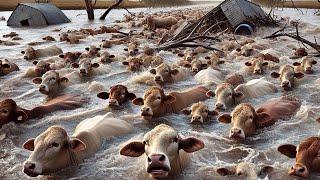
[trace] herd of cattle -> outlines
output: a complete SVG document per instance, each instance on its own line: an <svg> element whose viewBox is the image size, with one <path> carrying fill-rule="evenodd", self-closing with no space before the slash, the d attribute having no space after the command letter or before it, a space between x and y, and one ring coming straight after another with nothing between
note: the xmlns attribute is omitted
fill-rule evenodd
<svg viewBox="0 0 320 180"><path fill-rule="evenodd" d="M298 88L297 81L313 73L313 65L317 64L316 58L310 56L305 48L296 48L289 55L292 59L279 56L273 52L272 47L267 43L260 43L249 37L239 37L239 40L234 40L232 35L225 34L228 39L217 43L223 52L213 52L201 47L193 49L185 48L177 48L169 51L177 56L174 64L170 64L160 54L164 52L158 52L146 45L142 47L145 42L151 42L156 45L163 42L185 21L193 21L201 17L202 12L190 10L183 13L176 12L152 14L147 17L144 13L138 13L133 16L125 16L124 20L118 23L125 23L128 29L138 29L127 33L121 32L121 26L117 25L110 27L103 26L98 29L83 29L64 32L60 32L59 37L61 42L72 44L79 44L88 37L107 33L112 34L112 38L103 40L99 45L92 45L83 52L64 52L56 45L37 49L33 46L58 41L53 36L47 36L37 42L30 42L28 48L21 52L23 59L35 65L23 72L23 76L39 86L39 92L47 97L47 102L32 109L26 109L19 107L13 99L5 99L0 102L0 127L10 122L23 123L31 119L38 118L54 111L76 109L87 103L88 99L72 95L64 95L64 89L71 83L79 83L90 82L97 76L103 76L111 71L110 67L105 65L115 62L127 67L127 71L135 74L129 82L138 84L151 85L145 92L143 97L138 97L123 84L114 84L109 91L101 91L97 93L97 98L108 99L110 109L118 109L128 102L141 107L141 117L147 122L155 121L159 117L174 113L180 113L191 117L190 123L204 123L215 117L222 123L231 123L229 138L241 142L248 137L256 134L257 130L275 124L277 120L294 116L301 106L301 100L293 96L284 96L268 100L255 109L252 104L248 103L250 99L258 98L281 91L294 91ZM32 177L54 173L66 167L78 165L86 158L99 150L104 138L126 134L133 130L133 126L130 122L116 118L109 114L86 119L78 124L72 136L68 135L65 129L60 126L52 126L35 138L31 138L23 144L23 148L32 152L28 159L23 163L23 172ZM144 155L146 166L147 177L155 179L173 178L180 174L187 165L188 161L188 154L204 149L205 145L203 141L194 137L185 138L179 135L178 131L167 125L161 124L145 134L143 140L131 142L120 149L120 154L124 156L137 157ZM306 138L299 146L288 144L278 146L279 152L291 158L296 158L296 163L289 169L289 175L307 177L313 173L320 173L320 137L314 137ZM180 91L166 92L165 88L169 84L177 83L190 77L194 78L200 86ZM19 66L4 58L0 63L0 77L19 71ZM3 40L0 44L13 45L16 40L21 39L17 33L6 34L7 41ZM238 170L231 171L225 168L220 168L216 171L221 175L242 175ZM109 53L108 48L120 45L127 46L123 53L113 54ZM233 62L244 65L237 72L226 70ZM208 107L203 101L211 98L215 98L215 107ZM280 79L278 85L270 82L263 76L269 76ZM293 63L289 63L293 59L298 59ZM225 63L225 68L220 67ZM273 169L268 166L267 170Z"/></svg>

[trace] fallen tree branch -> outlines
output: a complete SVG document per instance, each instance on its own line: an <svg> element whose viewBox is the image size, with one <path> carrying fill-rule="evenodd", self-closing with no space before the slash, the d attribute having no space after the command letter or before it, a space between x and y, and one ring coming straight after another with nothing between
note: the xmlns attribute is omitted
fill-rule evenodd
<svg viewBox="0 0 320 180"><path fill-rule="evenodd" d="M105 20L106 16L108 15L111 10L120 5L123 1L124 0L118 0L118 1L106 10L102 16L101 14L100 20Z"/></svg>
<svg viewBox="0 0 320 180"><path fill-rule="evenodd" d="M126 7L122 7L122 9L126 10L131 16L136 16L134 14L129 11Z"/></svg>
<svg viewBox="0 0 320 180"><path fill-rule="evenodd" d="M298 41L304 44L306 44L313 48L314 49L318 52L320 53L320 45L319 45L316 43L314 43L305 39L306 38L302 38L299 34L298 30L298 26L296 26L296 32L292 33L285 33L284 31L286 27L285 25L285 27L277 31L271 35L264 37L264 39L269 39L279 37L285 37L283 36L289 37Z"/></svg>

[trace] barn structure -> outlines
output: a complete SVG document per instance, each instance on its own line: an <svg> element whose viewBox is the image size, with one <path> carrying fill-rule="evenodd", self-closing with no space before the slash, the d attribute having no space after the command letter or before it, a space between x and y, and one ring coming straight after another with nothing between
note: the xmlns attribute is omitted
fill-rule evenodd
<svg viewBox="0 0 320 180"><path fill-rule="evenodd" d="M18 27L28 26L33 27L41 27L50 25L54 25L58 24L67 23L71 22L61 10L54 5L50 3L19 3L11 15L7 22L8 27L9 26Z"/></svg>

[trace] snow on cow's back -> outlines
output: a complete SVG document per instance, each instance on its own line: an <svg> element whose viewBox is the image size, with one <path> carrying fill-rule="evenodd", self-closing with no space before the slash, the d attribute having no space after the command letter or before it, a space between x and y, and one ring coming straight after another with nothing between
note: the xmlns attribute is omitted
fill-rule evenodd
<svg viewBox="0 0 320 180"><path fill-rule="evenodd" d="M209 69L202 70L197 73L194 77L195 77L196 81L204 85L212 85L219 84L223 82L223 76L221 72L213 69L211 68L207 68Z"/></svg>
<svg viewBox="0 0 320 180"><path fill-rule="evenodd" d="M73 135L76 136L82 132L88 132L92 133L96 135L100 138L104 138L125 134L131 132L133 129L132 125L125 121L117 118L114 118L112 113L108 113L104 115L95 116L95 117L84 120L78 124Z"/></svg>
<svg viewBox="0 0 320 180"><path fill-rule="evenodd" d="M263 78L255 79L251 80L244 84L238 85L235 89L236 92L241 92L243 93L245 98L255 98L272 93L278 92L276 86L272 83L266 80L265 77L261 77Z"/></svg>

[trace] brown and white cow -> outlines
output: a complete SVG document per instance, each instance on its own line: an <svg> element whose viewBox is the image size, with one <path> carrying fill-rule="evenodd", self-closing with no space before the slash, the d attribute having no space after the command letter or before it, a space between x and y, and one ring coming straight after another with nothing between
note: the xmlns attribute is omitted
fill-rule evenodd
<svg viewBox="0 0 320 180"><path fill-rule="evenodd" d="M115 55L111 54L107 51L102 51L104 52L100 52L97 54L97 58L98 57L100 58L100 62L105 63L110 63L114 61L115 59Z"/></svg>
<svg viewBox="0 0 320 180"><path fill-rule="evenodd" d="M97 116L83 121L78 124L72 136L69 136L64 128L59 126L52 126L35 138L29 139L23 144L23 148L33 152L23 164L23 172L29 176L34 177L41 175L45 175L57 172L70 166L78 166L86 158L93 155L99 150L104 139L109 137L126 134L132 131L132 126L125 121L111 117L109 113L103 116Z"/></svg>
<svg viewBox="0 0 320 180"><path fill-rule="evenodd" d="M32 60L43 57L54 56L58 55L63 53L62 49L60 48L55 45L41 49L35 49L31 47L28 47L25 51L21 51L22 54L24 54L24 59L28 60Z"/></svg>
<svg viewBox="0 0 320 180"><path fill-rule="evenodd" d="M87 58L81 59L79 63L73 63L72 66L74 68L79 68L79 75L82 77L89 77L93 76L94 70L94 68L98 68L100 65L97 63L92 63L91 59Z"/></svg>
<svg viewBox="0 0 320 180"><path fill-rule="evenodd" d="M300 62L295 62L294 61L293 66L295 66L295 72L299 72L308 74L312 74L313 72L312 66L316 64L317 64L317 60L316 62L314 59L307 57L303 57Z"/></svg>
<svg viewBox="0 0 320 180"><path fill-rule="evenodd" d="M186 61L183 62L183 67L190 68L193 73L197 73L202 70L207 68L208 66L208 64L207 63L203 63L201 60L195 59L190 62Z"/></svg>
<svg viewBox="0 0 320 180"><path fill-rule="evenodd" d="M187 74L187 72L181 68L171 68L168 64L164 63L161 64L154 69L152 69L149 71L150 73L155 75L154 77L154 81L156 85L161 86L161 87L168 83L169 84L173 83L176 81L182 80L182 79L186 78Z"/></svg>
<svg viewBox="0 0 320 180"><path fill-rule="evenodd" d="M1 101L0 104L0 127L10 122L19 123L23 123L31 119L44 116L45 115L52 112L62 110L66 110L75 109L82 106L82 104L86 102L86 100L78 97L66 95L65 96L61 96L53 99L49 101L45 104L43 105L37 106L29 110L27 109L22 108L16 104L16 102L12 99L6 99Z"/></svg>
<svg viewBox="0 0 320 180"><path fill-rule="evenodd" d="M280 78L281 83L281 87L285 90L287 91L292 89L295 85L295 78L300 79L304 77L304 74L300 72L295 72L294 67L293 67L289 65L283 65L285 66L281 66L279 73L275 72L273 72L271 73L271 77L276 78Z"/></svg>
<svg viewBox="0 0 320 180"><path fill-rule="evenodd" d="M268 64L268 62L266 62L261 58L253 58L252 60L245 63L246 67L247 65L247 69L246 71L251 74L263 74L265 72L265 68Z"/></svg>
<svg viewBox="0 0 320 180"><path fill-rule="evenodd" d="M156 17L150 16L146 18L147 25L148 25L151 30L156 30L158 28L172 28L170 27L178 22L178 20L177 19L171 16L166 17L162 18L164 17Z"/></svg>
<svg viewBox="0 0 320 180"><path fill-rule="evenodd" d="M249 136L253 135L256 131L258 129L273 125L278 119L290 117L290 116L294 115L297 110L301 105L299 101L294 98L285 96L285 97L276 98L269 100L263 104L256 110L251 104L245 103L240 104L234 108L231 114L223 114L217 119L221 122L226 123L231 123L232 127L230 130L229 137L238 140L242 140Z"/></svg>
<svg viewBox="0 0 320 180"><path fill-rule="evenodd" d="M11 72L18 71L20 70L18 66L14 63L13 63L6 59L2 60L0 60L0 76L4 76L10 74Z"/></svg>
<svg viewBox="0 0 320 180"><path fill-rule="evenodd" d="M138 48L139 44L137 41L133 41L129 43L127 48L124 48L124 51L128 52L128 53L130 56L134 56L138 54L139 50Z"/></svg>
<svg viewBox="0 0 320 180"><path fill-rule="evenodd" d="M210 121L211 118L218 115L219 114L217 111L213 110L209 110L208 106L206 105L202 102L198 102L198 103L193 104L190 109L188 108L183 109L181 112L186 115L191 115L191 119L190 123L202 123Z"/></svg>
<svg viewBox="0 0 320 180"><path fill-rule="evenodd" d="M152 130L145 134L142 141L135 141L131 142L126 145L120 150L120 154L125 156L132 157L138 157L144 155L146 166L145 177L141 178L162 179L173 179L181 173L185 169L189 162L190 156L189 158L188 153L192 153L200 150L204 148L204 142L194 137L183 138L179 135L178 131L167 125L162 124L157 126Z"/></svg>
<svg viewBox="0 0 320 180"><path fill-rule="evenodd" d="M303 57L308 55L308 54L305 48L297 48L293 50L293 54L297 57Z"/></svg>
<svg viewBox="0 0 320 180"><path fill-rule="evenodd" d="M126 86L120 85L111 86L109 92L101 92L97 94L98 97L102 99L109 99L109 107L113 108L117 108L121 106L125 103L130 100L130 101L136 98L136 96L134 93L130 93L127 88Z"/></svg>
<svg viewBox="0 0 320 180"><path fill-rule="evenodd" d="M199 87L191 89L181 92L172 92L165 96L164 90L158 87L150 87L145 93L143 98L135 98L132 102L133 104L142 106L141 111L141 116L147 121L152 119L152 118L164 116L165 114L172 113L179 113L183 109L194 103L205 100L209 97L206 96L207 89L203 87Z"/></svg>
<svg viewBox="0 0 320 180"><path fill-rule="evenodd" d="M127 66L128 70L132 71L133 72L141 71L143 66L143 62L141 58L135 57L131 57L127 58L127 60L122 62L123 65Z"/></svg>
<svg viewBox="0 0 320 180"><path fill-rule="evenodd" d="M93 46L87 47L85 48L86 52L83 52L80 56L81 60L83 58L92 58L96 57L96 56L101 49L102 48L99 48L95 46L91 45Z"/></svg>
<svg viewBox="0 0 320 180"><path fill-rule="evenodd" d="M52 65L49 62L42 60L40 61L34 61L33 63L35 66L33 68L29 68L25 74L25 77L28 77L32 78L36 77L40 77L47 72L51 70L52 70L50 66Z"/></svg>
<svg viewBox="0 0 320 180"><path fill-rule="evenodd" d="M67 63L72 63L77 61L80 57L82 53L80 52L66 52L68 53L60 54L59 57L64 59Z"/></svg>
<svg viewBox="0 0 320 180"><path fill-rule="evenodd" d="M56 96L56 95L60 93L65 86L65 82L66 84L69 80L65 77L60 77L59 73L53 70L47 72L41 77L34 78L33 81L35 84L39 84L39 89L40 93L47 95L50 97Z"/></svg>
<svg viewBox="0 0 320 180"><path fill-rule="evenodd" d="M56 41L54 37L50 36L46 36L41 39L48 42L52 41Z"/></svg>
<svg viewBox="0 0 320 180"><path fill-rule="evenodd" d="M290 144L285 144L281 145L278 147L278 151L284 155L290 158L295 158L295 163L289 170L288 174L294 176L305 178L309 178L310 174L314 173L319 174L320 172L320 137L310 137L304 140L297 146Z"/></svg>

